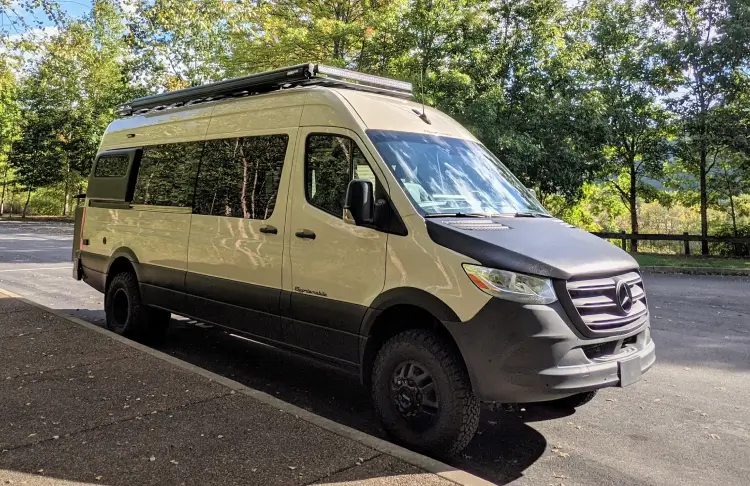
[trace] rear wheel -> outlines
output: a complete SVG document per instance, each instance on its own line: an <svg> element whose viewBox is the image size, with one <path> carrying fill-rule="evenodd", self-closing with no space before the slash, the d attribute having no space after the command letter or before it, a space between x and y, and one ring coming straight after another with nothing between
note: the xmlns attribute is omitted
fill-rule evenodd
<svg viewBox="0 0 750 486"><path fill-rule="evenodd" d="M450 455L458 453L471 441L478 427L480 409L479 402L472 390L468 375L460 359L449 345L432 332L421 330L410 330L397 335L386 342L378 353L373 369L372 386L372 395L376 411L386 431L396 440L413 449L422 450L441 455Z"/></svg>
<svg viewBox="0 0 750 486"><path fill-rule="evenodd" d="M139 340L154 342L162 340L167 330L171 315L166 311L145 306L142 302L137 277L132 272L123 272L116 275L112 280L107 290L105 298L105 306L106 322L108 329L120 335Z"/></svg>
<svg viewBox="0 0 750 486"><path fill-rule="evenodd" d="M577 408L582 406L586 404L592 400L596 395L597 391L590 391L586 392L580 393L567 397L548 402L547 403L555 407L562 408Z"/></svg>

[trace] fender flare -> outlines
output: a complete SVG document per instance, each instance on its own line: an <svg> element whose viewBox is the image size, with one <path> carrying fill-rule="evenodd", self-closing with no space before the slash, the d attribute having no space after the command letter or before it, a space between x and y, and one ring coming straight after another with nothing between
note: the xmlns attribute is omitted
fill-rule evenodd
<svg viewBox="0 0 750 486"><path fill-rule="evenodd" d="M446 303L436 296L422 289L411 287L396 287L388 290L380 294L371 304L366 314L363 319L360 330L360 335L364 337L369 336L372 328L378 316L384 311L396 305L409 305L419 307L430 313L442 322L462 322L457 315Z"/></svg>
<svg viewBox="0 0 750 486"><path fill-rule="evenodd" d="M113 252L110 257L109 261L107 265L106 272L107 276L109 276L110 270L115 261L123 257L127 259L131 264L134 270L139 281L140 281L140 276L139 261L133 250L128 247L120 247Z"/></svg>

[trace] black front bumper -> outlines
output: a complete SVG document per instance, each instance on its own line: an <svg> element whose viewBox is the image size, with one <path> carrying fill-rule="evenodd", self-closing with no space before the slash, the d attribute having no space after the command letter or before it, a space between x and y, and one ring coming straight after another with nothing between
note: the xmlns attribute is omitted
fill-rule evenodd
<svg viewBox="0 0 750 486"><path fill-rule="evenodd" d="M624 334L595 339L586 338L573 326L559 302L549 305L525 305L493 298L473 319L460 323L445 323L462 353L476 394L483 402L520 403L551 400L601 388L628 384L650 368L655 360L654 344L650 336L650 327L648 314L637 327ZM626 377L622 371L626 365L628 370Z"/></svg>

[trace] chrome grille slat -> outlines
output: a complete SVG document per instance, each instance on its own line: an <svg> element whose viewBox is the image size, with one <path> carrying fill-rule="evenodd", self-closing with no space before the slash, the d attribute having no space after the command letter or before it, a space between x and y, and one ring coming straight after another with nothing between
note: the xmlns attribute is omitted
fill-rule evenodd
<svg viewBox="0 0 750 486"><path fill-rule="evenodd" d="M643 289L640 285L635 285L631 287L631 289L632 295L634 300L639 300L645 298L645 293Z"/></svg>
<svg viewBox="0 0 750 486"><path fill-rule="evenodd" d="M573 303L576 307L593 308L600 308L604 307L617 306L617 304L609 297L601 295L596 295L587 297L573 298Z"/></svg>
<svg viewBox="0 0 750 486"><path fill-rule="evenodd" d="M605 278L603 279L599 279L576 281L571 281L567 283L569 291L574 290L595 290L601 288L610 288L614 289L616 285L614 279L610 278Z"/></svg>
<svg viewBox="0 0 750 486"><path fill-rule="evenodd" d="M604 331L613 332L621 328L629 328L640 323L648 313L645 294L640 273L634 271L610 277L601 277L568 281L566 285L570 301L584 325L593 331ZM617 301L616 290L619 281L625 282L629 286L633 301L631 310L626 315L622 310Z"/></svg>

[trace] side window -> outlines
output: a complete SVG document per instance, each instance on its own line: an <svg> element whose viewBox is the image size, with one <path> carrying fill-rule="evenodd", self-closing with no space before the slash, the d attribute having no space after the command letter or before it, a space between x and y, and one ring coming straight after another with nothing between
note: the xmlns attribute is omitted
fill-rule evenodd
<svg viewBox="0 0 750 486"><path fill-rule="evenodd" d="M203 147L203 142L189 142L185 143L158 145L144 148L140 163L137 182L135 188L133 203L138 204L164 206L189 207L193 204L193 196L198 167Z"/></svg>
<svg viewBox="0 0 750 486"><path fill-rule="evenodd" d="M113 177L120 178L126 176L129 163L129 157L126 155L103 155L97 160L94 173L94 177L98 178L107 177Z"/></svg>
<svg viewBox="0 0 750 486"><path fill-rule="evenodd" d="M270 135L253 137L213 140L206 142L195 199L194 213L201 214L263 220L270 218L275 207L283 164L287 152L288 135Z"/></svg>
<svg viewBox="0 0 750 486"><path fill-rule="evenodd" d="M345 197L348 184L353 177L372 181L375 192L378 192L377 181L373 172L361 151L351 139L345 136L316 134L308 137L306 150L305 173L306 198L313 205L337 217L342 217Z"/></svg>

